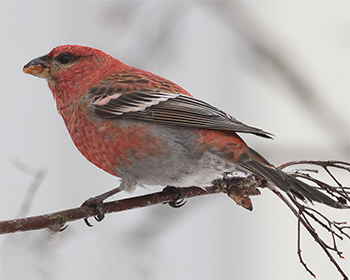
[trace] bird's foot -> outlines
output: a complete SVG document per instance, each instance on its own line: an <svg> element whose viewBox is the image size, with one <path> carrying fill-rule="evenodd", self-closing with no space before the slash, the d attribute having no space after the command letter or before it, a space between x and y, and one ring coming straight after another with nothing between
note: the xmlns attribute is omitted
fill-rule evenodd
<svg viewBox="0 0 350 280"><path fill-rule="evenodd" d="M96 215L94 216L95 220L99 222L103 220L105 216L106 211L105 206L103 202L105 200L109 197L121 191L121 189L120 188L116 188L97 196L88 199L80 206L94 207L96 210ZM92 227L91 223L88 220L88 218L85 218L84 221L85 222L87 226Z"/></svg>
<svg viewBox="0 0 350 280"><path fill-rule="evenodd" d="M105 216L105 207L103 203L103 200L101 200L100 196L95 196L97 197L92 197L86 200L81 206L94 207L96 212L96 214L94 217L97 222L99 222L103 220ZM87 226L91 227L93 226L88 220L88 218L84 218L84 221Z"/></svg>

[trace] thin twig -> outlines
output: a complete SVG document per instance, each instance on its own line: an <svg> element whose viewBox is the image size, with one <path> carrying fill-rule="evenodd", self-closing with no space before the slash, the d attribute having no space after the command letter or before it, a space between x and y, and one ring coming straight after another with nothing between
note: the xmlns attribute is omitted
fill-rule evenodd
<svg viewBox="0 0 350 280"><path fill-rule="evenodd" d="M341 268L332 255L330 251L334 251L340 258L345 258L341 255L344 254L338 249L337 242L337 238L342 241L344 236L350 239L350 236L343 230L350 228L349 226L344 226L346 222L335 222L330 220L320 212L308 206L300 204L292 194L288 193L287 195L289 200L280 193L274 186L272 189L283 201L291 210L298 220L298 249L297 253L300 261L306 270L315 278L315 275L308 267L301 254L301 246L300 225L302 225L320 246L337 269L344 278L344 279L348 279L348 277ZM324 169L338 186L336 187L330 185L311 176L307 173L301 173L300 170L294 170L293 176L304 178L315 183L319 186L318 190L323 190L333 196L338 198L338 200L345 204L350 201L349 196L349 188L342 185L329 170L329 167L332 167L344 170L350 172L349 163L337 161L294 161L280 166L279 169L284 169L284 168L299 164L303 164L316 165ZM310 218L331 234L333 245L326 244L308 219L309 216ZM340 197L335 196L334 193L340 195ZM306 168L302 170L305 172Z"/></svg>
<svg viewBox="0 0 350 280"><path fill-rule="evenodd" d="M301 221L302 220L298 219L298 234L297 238L298 248L297 252L299 259L300 263L304 266L305 270L311 274L315 279L316 277L316 276L307 266L302 257L301 252L302 252L301 247L301 225ZM299 213L300 215L300 212Z"/></svg>

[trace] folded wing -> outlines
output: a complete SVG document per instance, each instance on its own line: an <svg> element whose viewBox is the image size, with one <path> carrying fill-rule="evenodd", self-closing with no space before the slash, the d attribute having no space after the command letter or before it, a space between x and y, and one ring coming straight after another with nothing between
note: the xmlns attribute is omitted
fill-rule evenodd
<svg viewBox="0 0 350 280"><path fill-rule="evenodd" d="M157 122L162 124L212 129L219 130L226 130L245 133L250 133L267 138L273 138L271 134L260 129L245 125L221 110L207 103L186 95L164 91L157 89L141 89L125 93L119 93L118 88L108 87L95 87L89 90L88 95L92 100L92 104L96 115L103 118L116 119L120 118L123 119Z"/></svg>

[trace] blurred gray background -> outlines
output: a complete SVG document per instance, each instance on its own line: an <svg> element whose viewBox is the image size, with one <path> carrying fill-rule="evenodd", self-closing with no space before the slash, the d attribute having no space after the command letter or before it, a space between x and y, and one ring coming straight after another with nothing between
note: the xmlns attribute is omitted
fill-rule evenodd
<svg viewBox="0 0 350 280"><path fill-rule="evenodd" d="M46 82L23 73L22 66L32 59L45 54L55 46L65 44L79 44L101 49L129 65L147 70L176 82L196 97L217 106L247 124L261 128L277 135L273 141L247 135L242 135L249 145L260 152L276 165L294 160L307 159L322 160L333 159L350 161L350 56L350 3L346 1L265 1L240 2L142 1L1 1L0 71L1 85L1 220L14 218L20 215L37 215L79 206L86 199L118 186L120 180L91 165L75 148L58 113ZM223 194L191 199L183 208L175 209L163 205L108 215L104 221L88 229L82 221L73 222L63 233L53 234L45 230L1 236L1 279L243 279L312 279L300 264L296 254L296 219L281 201L269 190L262 190L262 196L253 198L254 211L246 211ZM342 278L312 238L303 231L302 246L304 259L320 280ZM28 199L27 190L33 182L33 174L38 170L46 170L45 176L27 210L21 208ZM350 241L338 245L345 254L345 261L335 257L350 276ZM350 213L317 206L333 219L350 221ZM138 189L133 195L156 191L160 188ZM339 174L341 180L350 186L349 175ZM113 199L130 196L122 193Z"/></svg>

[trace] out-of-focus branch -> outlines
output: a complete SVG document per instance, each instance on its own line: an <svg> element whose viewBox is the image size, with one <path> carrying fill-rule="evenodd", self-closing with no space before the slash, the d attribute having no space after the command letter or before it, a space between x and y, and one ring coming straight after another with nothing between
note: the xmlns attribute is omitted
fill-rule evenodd
<svg viewBox="0 0 350 280"><path fill-rule="evenodd" d="M42 182L46 174L46 169L42 168L37 169L30 166L18 159L14 159L16 160L13 160L13 164L17 169L26 174L32 177L33 177L32 181L28 187L26 193L27 194L23 197L25 198L22 204L17 216L19 217L27 215L31 206L36 193Z"/></svg>
<svg viewBox="0 0 350 280"><path fill-rule="evenodd" d="M325 102L321 98L315 85L310 82L308 73L304 66L301 58L299 58L295 51L291 48L277 36L265 25L257 18L239 1L209 1L204 4L209 5L212 10L219 14L220 18L233 30L238 33L241 37L255 52L258 58L262 58L266 63L270 64L287 84L312 118L316 120L318 125L322 126L329 136L333 137L333 141L338 144L335 145L341 148L344 153L349 154L350 145L348 135L343 131L349 131L348 126L348 122Z"/></svg>

